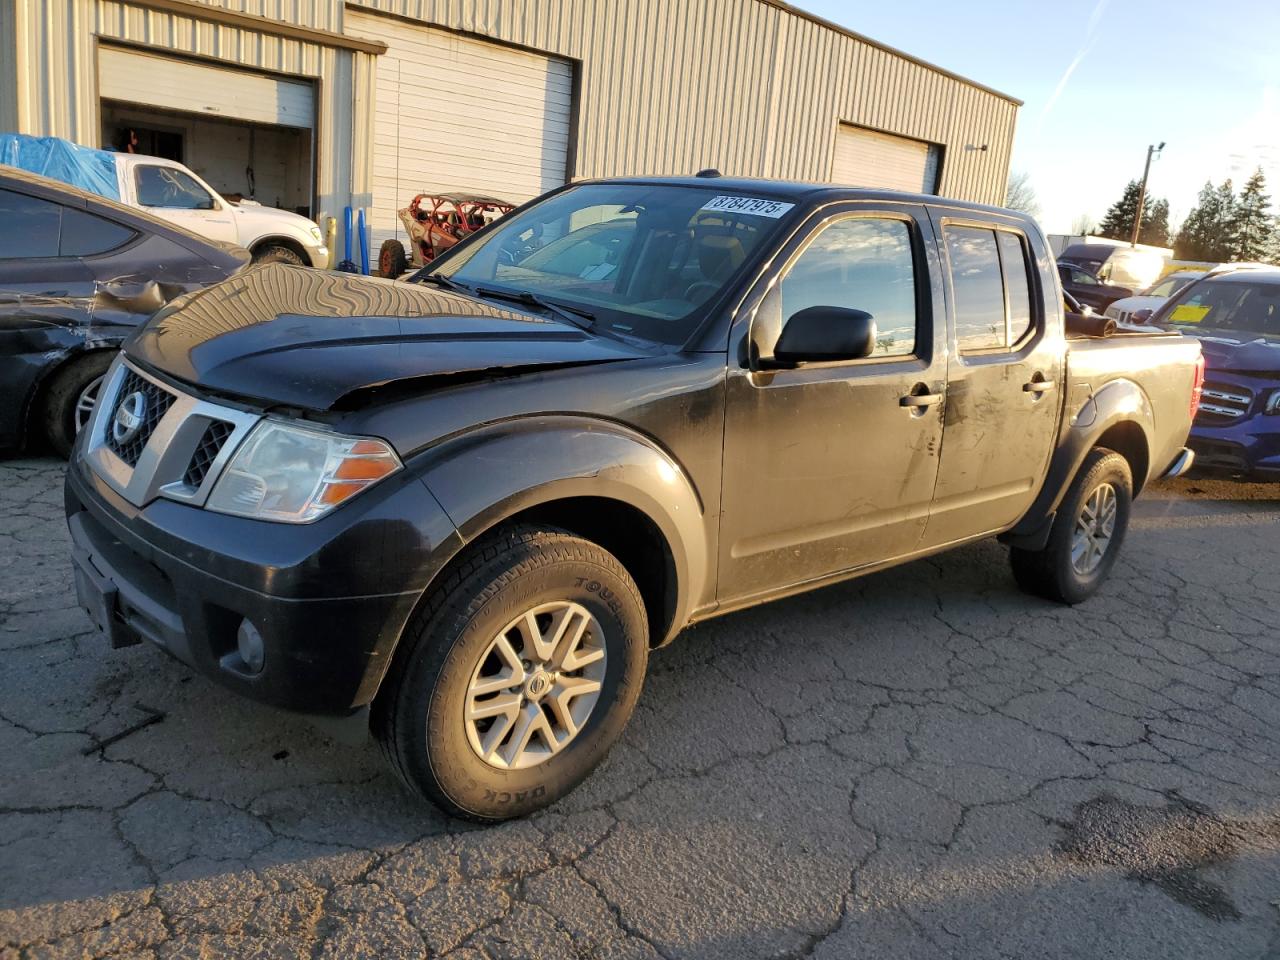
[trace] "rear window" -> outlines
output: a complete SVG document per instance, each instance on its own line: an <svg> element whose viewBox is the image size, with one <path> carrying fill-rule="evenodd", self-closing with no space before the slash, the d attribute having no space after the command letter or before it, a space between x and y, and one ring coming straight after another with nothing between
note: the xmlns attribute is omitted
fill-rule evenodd
<svg viewBox="0 0 1280 960"><path fill-rule="evenodd" d="M0 259L23 259L57 257L63 206L54 202L7 190L0 190L0 241Z"/></svg>
<svg viewBox="0 0 1280 960"><path fill-rule="evenodd" d="M112 251L128 243L137 235L135 231L105 218L47 200L8 190L0 190L0 223L4 228L0 233L0 259L29 259L94 256Z"/></svg>
<svg viewBox="0 0 1280 960"><path fill-rule="evenodd" d="M61 256L93 256L109 252L125 245L136 236L135 231L112 221L83 211L67 208L63 214L59 249Z"/></svg>
<svg viewBox="0 0 1280 960"><path fill-rule="evenodd" d="M1034 323L1032 282L1025 240L1020 234L1004 230L966 226L948 225L943 229L951 275L957 345L962 354L1012 348L1030 332Z"/></svg>

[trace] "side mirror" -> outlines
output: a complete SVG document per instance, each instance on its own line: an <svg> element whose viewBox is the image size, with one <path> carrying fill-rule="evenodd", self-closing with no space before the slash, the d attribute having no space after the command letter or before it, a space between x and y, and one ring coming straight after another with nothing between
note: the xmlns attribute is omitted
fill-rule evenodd
<svg viewBox="0 0 1280 960"><path fill-rule="evenodd" d="M875 349L876 329L872 315L861 310L829 306L814 306L796 312L786 322L773 350L773 356L779 365L792 365L803 362L823 362L860 359L871 355Z"/></svg>

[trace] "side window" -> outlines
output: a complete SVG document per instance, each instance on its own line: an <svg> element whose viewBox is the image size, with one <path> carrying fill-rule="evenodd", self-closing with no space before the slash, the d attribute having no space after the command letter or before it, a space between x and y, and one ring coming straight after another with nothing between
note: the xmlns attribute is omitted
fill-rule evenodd
<svg viewBox="0 0 1280 960"><path fill-rule="evenodd" d="M1074 269L1072 275L1073 282L1083 285L1098 285L1098 280L1088 273L1082 270Z"/></svg>
<svg viewBox="0 0 1280 960"><path fill-rule="evenodd" d="M1029 331L1033 324L1030 270L1023 239L1014 233L999 231L997 237L1004 277L1004 283L1007 295L1009 320L1008 345L1017 344Z"/></svg>
<svg viewBox="0 0 1280 960"><path fill-rule="evenodd" d="M1001 267L995 230L960 226L946 226L944 232L952 280L957 346L962 353L1005 347L1006 327L1004 294Z"/></svg>
<svg viewBox="0 0 1280 960"><path fill-rule="evenodd" d="M135 169L135 180L139 204L145 207L206 210L213 209L214 201L210 193L185 172L174 168L158 166L140 166Z"/></svg>
<svg viewBox="0 0 1280 960"><path fill-rule="evenodd" d="M59 255L64 256L94 256L117 249L132 240L137 234L132 229L93 214L67 207L63 214Z"/></svg>
<svg viewBox="0 0 1280 960"><path fill-rule="evenodd" d="M782 314L785 319L810 306L831 306L863 310L873 315L877 334L874 356L908 356L915 352L917 323L915 273L909 223L902 220L858 217L836 221L822 230L794 263L781 285Z"/></svg>
<svg viewBox="0 0 1280 960"><path fill-rule="evenodd" d="M63 208L60 204L20 193L0 189L0 245L0 259L25 259L58 257L59 234Z"/></svg>

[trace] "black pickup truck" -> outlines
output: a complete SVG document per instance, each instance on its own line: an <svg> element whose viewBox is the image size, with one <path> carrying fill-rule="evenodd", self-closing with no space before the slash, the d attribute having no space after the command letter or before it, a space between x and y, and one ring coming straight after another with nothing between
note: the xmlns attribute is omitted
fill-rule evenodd
<svg viewBox="0 0 1280 960"><path fill-rule="evenodd" d="M280 707L368 724L407 784L453 813L485 821L520 815L556 800L584 778L619 736L640 694L648 653L696 621L997 535L1010 545L1014 578L1028 591L1071 604L1089 597L1109 573L1124 538L1132 500L1151 479L1182 471L1200 376L1198 343L1167 331L1095 339L1067 337L1055 263L1036 224L1018 213L927 197L816 185L697 177L586 182L551 192L463 242L405 283L265 265L172 303L134 335L111 370L67 474L66 497L79 599L114 646L149 640L233 691Z"/></svg>

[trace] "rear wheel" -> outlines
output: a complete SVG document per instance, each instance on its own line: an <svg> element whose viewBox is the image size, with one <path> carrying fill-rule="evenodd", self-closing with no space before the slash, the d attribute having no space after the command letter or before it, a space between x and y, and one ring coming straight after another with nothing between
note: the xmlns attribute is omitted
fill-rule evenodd
<svg viewBox="0 0 1280 960"><path fill-rule="evenodd" d="M392 765L409 786L453 815L490 822L527 814L564 796L593 770L620 735L639 696L647 660L648 640L644 605L632 578L614 556L595 544L554 528L511 526L478 541L445 582L430 595L406 629L392 672L373 707L372 727Z"/></svg>
<svg viewBox="0 0 1280 960"><path fill-rule="evenodd" d="M1067 604L1079 603L1093 595L1105 580L1114 565L1126 534L1132 501L1133 480L1128 461L1121 455L1105 448L1095 448L1087 457L1061 504L1045 548L1035 551L1012 548L1011 562L1015 579L1025 591Z"/></svg>
<svg viewBox="0 0 1280 960"><path fill-rule="evenodd" d="M44 432L55 452L64 459L69 456L77 434L86 425L96 403L105 373L114 356L114 351L98 351L72 362L55 373L45 392L41 417Z"/></svg>
<svg viewBox="0 0 1280 960"><path fill-rule="evenodd" d="M383 242L379 252L379 270L381 277L395 279L402 275L407 267L407 258L404 246L397 240L389 239Z"/></svg>
<svg viewBox="0 0 1280 960"><path fill-rule="evenodd" d="M273 263L282 263L300 266L305 266L303 259L295 250L280 244L265 244L254 251L252 259L254 264Z"/></svg>

